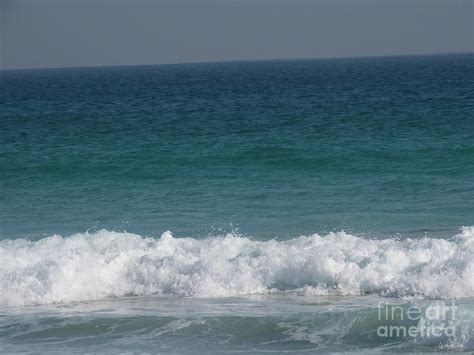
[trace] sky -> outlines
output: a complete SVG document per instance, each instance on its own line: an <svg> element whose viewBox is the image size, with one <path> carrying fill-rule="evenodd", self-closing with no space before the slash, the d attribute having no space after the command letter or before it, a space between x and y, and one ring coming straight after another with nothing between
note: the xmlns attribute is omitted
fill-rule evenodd
<svg viewBox="0 0 474 355"><path fill-rule="evenodd" d="M153 64L234 60L286 59L332 57L401 55L473 51L473 0L321 0L317 1L225 0L218 1L188 0L166 1L162 0L0 0L0 69L7 69Z"/></svg>

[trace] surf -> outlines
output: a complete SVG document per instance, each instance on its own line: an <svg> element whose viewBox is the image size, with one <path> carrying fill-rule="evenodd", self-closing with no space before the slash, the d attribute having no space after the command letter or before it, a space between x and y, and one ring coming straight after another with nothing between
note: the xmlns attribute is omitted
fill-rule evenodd
<svg viewBox="0 0 474 355"><path fill-rule="evenodd" d="M260 241L234 233L201 239L174 237L171 232L165 232L158 239L131 233L102 230L92 233L80 233L65 237L55 235L36 241L21 239L0 241L0 306L11 306L77 302L129 296L165 295L175 297L189 297L206 298L279 293L292 293L306 295L357 295L376 294L384 297L437 299L474 297L474 227L465 227L449 239L423 238L415 239L405 238L369 239L343 232L298 237L283 241L274 240Z"/></svg>

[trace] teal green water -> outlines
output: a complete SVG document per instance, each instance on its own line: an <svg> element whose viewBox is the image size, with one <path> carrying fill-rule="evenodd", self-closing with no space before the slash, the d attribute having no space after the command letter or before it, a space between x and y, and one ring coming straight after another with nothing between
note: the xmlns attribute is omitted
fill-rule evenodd
<svg viewBox="0 0 474 355"><path fill-rule="evenodd" d="M276 62L225 63L138 67L2 72L0 86L2 207L0 213L2 238L33 237L54 233L67 234L102 228L160 235L166 229L185 236L203 236L220 229L239 229L241 233L270 237L293 237L301 234L342 230L390 233L417 230L455 229L472 223L474 207L469 201L473 194L474 165L473 100L473 55L414 57Z"/></svg>
<svg viewBox="0 0 474 355"><path fill-rule="evenodd" d="M127 67L0 71L0 274L0 342L6 351L28 350L111 351L119 347L133 351L176 350L316 350L336 351L472 349L474 280L474 203L474 54L288 61L236 62ZM407 303L414 297L423 301L456 299L463 304L456 339L377 339L373 313L378 300Z"/></svg>

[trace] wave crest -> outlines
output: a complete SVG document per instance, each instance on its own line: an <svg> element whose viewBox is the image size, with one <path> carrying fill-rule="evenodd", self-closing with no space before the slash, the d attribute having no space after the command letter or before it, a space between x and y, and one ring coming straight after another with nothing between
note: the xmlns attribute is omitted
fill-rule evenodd
<svg viewBox="0 0 474 355"><path fill-rule="evenodd" d="M257 241L231 234L218 238L195 239L191 238L175 238L167 231L158 240L133 234L103 230L93 233L76 234L69 237L53 236L34 242L23 240L5 240L0 242L0 305L24 305L95 300L111 297L158 294L184 297L220 297L279 292L300 292L317 295L324 294L347 295L374 294L395 297L453 298L474 297L474 227L464 227L460 233L448 240L430 238L398 240L394 239L375 240L362 238L342 232L321 235L304 236L285 241Z"/></svg>

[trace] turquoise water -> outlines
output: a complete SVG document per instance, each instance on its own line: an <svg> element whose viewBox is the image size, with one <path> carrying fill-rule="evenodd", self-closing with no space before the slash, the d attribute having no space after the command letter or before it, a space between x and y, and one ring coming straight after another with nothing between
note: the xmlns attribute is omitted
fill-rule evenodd
<svg viewBox="0 0 474 355"><path fill-rule="evenodd" d="M85 351L222 350L426 351L430 350L473 350L474 226L474 54L401 57L211 63L150 66L9 71L0 71L0 344L6 351L53 350ZM456 338L417 339L377 337L376 307L379 301L401 304L407 309L413 302L426 309L433 300L453 300L460 304Z"/></svg>

